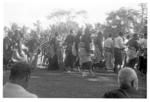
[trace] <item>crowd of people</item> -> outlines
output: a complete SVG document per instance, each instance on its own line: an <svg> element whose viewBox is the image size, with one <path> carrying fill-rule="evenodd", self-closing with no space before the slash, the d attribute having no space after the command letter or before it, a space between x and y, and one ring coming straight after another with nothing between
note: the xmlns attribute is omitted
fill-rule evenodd
<svg viewBox="0 0 150 102"><path fill-rule="evenodd" d="M17 43L15 43L13 47L11 45L13 41L9 40L7 40L8 37L4 40L4 65L6 65L11 62L16 62L19 60L23 60L31 64L34 68L38 67L38 63L39 63L46 66L48 70L60 70L69 71L67 72L73 71L77 69L84 73L88 71L89 72L93 74L93 70L98 67L98 69L112 70L116 73L123 67L130 67L136 69L145 74L146 74L147 70L147 34L128 34L123 34L123 32L118 32L117 36L113 36L113 34L108 34L108 36L104 36L100 31L96 32L93 31L88 28L85 28L85 30L80 30L77 32L71 30L64 40L60 40L58 32L55 32L54 36L49 38L49 39L50 40L43 44L39 45L36 46L38 47L31 52L21 41L21 39L16 39ZM20 36L18 32L16 30L16 36ZM8 56L10 53L10 58L5 56ZM11 36L11 35L8 34L8 36ZM19 38L21 37L17 37L15 38Z"/></svg>
<svg viewBox="0 0 150 102"><path fill-rule="evenodd" d="M46 65L47 70L61 70L69 72L77 70L82 73L83 77L91 76L95 77L94 69L97 68L100 70L103 68L107 71L111 70L116 73L118 73L119 77L120 89L109 92L104 95L104 97L136 97L129 94L128 93L132 88L136 90L137 88L138 79L135 71L139 71L145 75L147 71L147 33L139 35L135 33L128 35L122 32L118 32L117 36L113 36L113 34L108 34L105 38L101 31L95 32L87 28L86 27L84 31L80 29L77 33L71 29L64 41L60 41L58 32L55 32L54 36L50 38L47 42L43 44L38 46L32 53L28 51L28 49L22 42L21 44L21 39L16 39L17 43L12 46L10 45L12 44L11 40L4 40L4 53L5 55L9 54L13 56L9 57L9 58L4 56L4 65L13 62L14 64L11 69L10 80L11 81L4 86L4 97L38 97L35 95L30 93L25 90L28 79L30 75L30 69L33 69L37 68L38 59L44 65ZM11 91L14 92L15 91L17 92L16 96L11 94ZM14 50L11 52L7 50L13 49ZM19 36L18 32L16 32L16 36ZM123 89L130 89L126 92L127 91ZM19 63L23 61L25 63ZM31 68L27 69L23 67ZM13 89L11 90L10 89L13 87Z"/></svg>
<svg viewBox="0 0 150 102"><path fill-rule="evenodd" d="M106 37L105 38L101 31L97 32L93 32L88 29L83 30L85 31L83 31L79 30L76 35L72 29L62 44L61 45L57 39L58 34L56 33L54 37L50 40L51 46L50 57L47 57L48 65L48 69L50 70L54 70L61 69L60 65L61 66L64 66L62 70L67 71L69 72L74 70L75 69L80 69L80 71L84 73L83 76L85 76L85 72L89 72L93 74L94 76L93 71L95 67L99 67L99 69L105 68L105 70L111 70L115 72L116 73L122 68L126 66L126 67L130 67L134 69L138 70L143 73L146 74L147 70L147 34L140 35L135 33L135 34L124 36L125 34L121 33L123 32L118 32L118 36L115 36L115 37L111 34L110 34Z"/></svg>

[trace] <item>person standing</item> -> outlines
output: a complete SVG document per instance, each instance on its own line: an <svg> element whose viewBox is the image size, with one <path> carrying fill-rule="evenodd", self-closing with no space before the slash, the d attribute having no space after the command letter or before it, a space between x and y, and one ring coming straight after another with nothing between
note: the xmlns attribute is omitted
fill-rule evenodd
<svg viewBox="0 0 150 102"><path fill-rule="evenodd" d="M3 64L5 67L3 68L7 69L8 66L11 61L11 58L13 54L13 52L12 45L13 47L12 42L12 37L11 39L12 35L12 32L9 31L8 33L8 37L7 35L3 40Z"/></svg>
<svg viewBox="0 0 150 102"><path fill-rule="evenodd" d="M87 74L89 74L94 77L95 75L93 71L92 70L92 60L90 54L91 54L91 50L90 45L92 41L91 38L90 30L87 28L86 27L84 35L81 37L81 40L79 44L79 60L82 72L82 77L85 77L89 75Z"/></svg>
<svg viewBox="0 0 150 102"><path fill-rule="evenodd" d="M128 44L127 42L128 47L127 56L127 60L125 66L129 67L134 68L137 61L137 56L139 48L139 45L137 39L138 41L138 35L136 34L134 34L131 40L129 40Z"/></svg>
<svg viewBox="0 0 150 102"><path fill-rule="evenodd" d="M97 45L98 48L100 52L99 51L100 55L99 56L102 61L103 53L103 36L101 32L99 31L97 35L97 36L94 41L95 45Z"/></svg>
<svg viewBox="0 0 150 102"><path fill-rule="evenodd" d="M117 36L114 40L114 56L115 60L114 65L114 72L118 72L118 69L120 69L122 64L122 59L123 61L122 56L122 51L124 48L123 38L121 37L123 37L123 33L121 31L118 36L118 38Z"/></svg>
<svg viewBox="0 0 150 102"><path fill-rule="evenodd" d="M49 64L48 69L51 70L58 70L59 69L58 60L58 52L57 54L59 43L58 45L58 41L57 38L58 34L57 31L52 39L51 38L50 45L51 45L50 52L51 54L49 55L51 55L49 59Z"/></svg>
<svg viewBox="0 0 150 102"><path fill-rule="evenodd" d="M74 51L76 56L75 60L75 64L74 62L75 66L75 67L79 67L79 52L78 54L79 49L80 37L81 39L82 31L80 29L75 37L75 41L74 44L75 44L74 48L75 46Z"/></svg>
<svg viewBox="0 0 150 102"><path fill-rule="evenodd" d="M106 65L106 69L111 70L109 69L113 69L113 65L112 61L113 57L113 44L112 35L110 34L106 40L104 42L104 52L105 50L104 54Z"/></svg>
<svg viewBox="0 0 150 102"><path fill-rule="evenodd" d="M59 68L62 72L64 69L63 56L63 48L60 42L59 43L57 50L58 62Z"/></svg>
<svg viewBox="0 0 150 102"><path fill-rule="evenodd" d="M97 44L95 44L94 57L95 61L94 59L95 62L93 63L100 63L100 61L102 61L101 51L100 50Z"/></svg>
<svg viewBox="0 0 150 102"><path fill-rule="evenodd" d="M141 50L140 48L141 52L141 55L139 57L139 69L142 73L146 74L147 72L147 35L145 32L144 37L140 42L140 46Z"/></svg>
<svg viewBox="0 0 150 102"><path fill-rule="evenodd" d="M74 57L72 53L72 48L74 41L73 31L71 30L70 29L70 33L65 40L64 45L66 46L65 55L66 55L65 60L65 67L67 68L66 71L67 69L70 73L71 70L73 70Z"/></svg>
<svg viewBox="0 0 150 102"><path fill-rule="evenodd" d="M31 64L32 64L33 69L37 68L38 56L40 53L41 52L40 49L37 49L34 54L33 57Z"/></svg>

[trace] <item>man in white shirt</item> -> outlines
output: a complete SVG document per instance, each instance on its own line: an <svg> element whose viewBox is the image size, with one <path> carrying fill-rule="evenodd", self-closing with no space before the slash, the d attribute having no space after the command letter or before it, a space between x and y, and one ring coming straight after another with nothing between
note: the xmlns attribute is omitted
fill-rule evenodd
<svg viewBox="0 0 150 102"><path fill-rule="evenodd" d="M11 69L9 78L9 82L6 83L3 88L3 96L6 98L37 98L37 95L31 93L26 90L26 88L27 88L30 75L31 71L30 71L31 69L29 65L25 63L21 62L19 62L14 65L13 66Z"/></svg>
<svg viewBox="0 0 150 102"><path fill-rule="evenodd" d="M110 69L108 70L113 69L113 65L112 61L113 55L112 57L113 53L112 55L113 51L113 42L111 34L110 34L108 38L104 41L104 51L105 49L104 53L106 64L106 69Z"/></svg>
<svg viewBox="0 0 150 102"><path fill-rule="evenodd" d="M121 68L122 62L122 51L124 48L123 38L121 37L123 37L123 33L121 32L120 31L118 38L117 36L114 40L114 55L115 59L114 66L115 64L114 69L114 71L117 72L117 70Z"/></svg>

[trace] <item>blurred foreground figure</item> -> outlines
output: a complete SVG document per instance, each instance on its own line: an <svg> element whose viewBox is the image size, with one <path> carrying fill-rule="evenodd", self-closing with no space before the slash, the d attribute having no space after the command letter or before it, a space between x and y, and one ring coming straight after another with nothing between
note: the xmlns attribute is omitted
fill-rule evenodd
<svg viewBox="0 0 150 102"><path fill-rule="evenodd" d="M138 89L138 78L136 72L131 68L124 68L120 70L118 76L118 80L120 88L115 90L113 90L104 94L104 98L135 98L139 97L139 92L137 91Z"/></svg>
<svg viewBox="0 0 150 102"><path fill-rule="evenodd" d="M10 75L9 78L9 82L6 83L3 88L3 93L4 97L11 98L37 98L37 96L36 95L31 93L26 90L28 85L28 82L30 77L31 69L29 65L25 63L21 62L19 62L14 65L13 66L11 69Z"/></svg>

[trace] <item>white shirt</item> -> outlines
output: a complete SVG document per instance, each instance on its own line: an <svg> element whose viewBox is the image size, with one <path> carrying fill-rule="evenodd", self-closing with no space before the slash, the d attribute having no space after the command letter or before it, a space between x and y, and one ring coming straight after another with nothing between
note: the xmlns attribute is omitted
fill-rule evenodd
<svg viewBox="0 0 150 102"><path fill-rule="evenodd" d="M104 47L108 48L112 48L113 44L113 42L112 38L107 38L104 42Z"/></svg>
<svg viewBox="0 0 150 102"><path fill-rule="evenodd" d="M17 84L13 84L13 83L8 82L4 85L3 90L3 96L6 98L37 98L37 95L33 94L29 92L21 86Z"/></svg>
<svg viewBox="0 0 150 102"><path fill-rule="evenodd" d="M122 39L119 35L116 39L115 37L114 44L115 49L116 48L120 48L118 49L123 48L124 48L123 37Z"/></svg>

